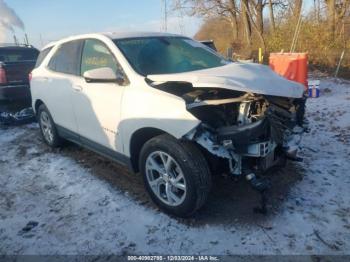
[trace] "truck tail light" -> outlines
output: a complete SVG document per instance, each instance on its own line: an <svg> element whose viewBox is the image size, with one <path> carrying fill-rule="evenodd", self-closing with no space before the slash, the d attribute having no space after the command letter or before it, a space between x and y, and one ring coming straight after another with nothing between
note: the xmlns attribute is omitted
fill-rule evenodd
<svg viewBox="0 0 350 262"><path fill-rule="evenodd" d="M4 68L0 67L0 84L6 84L7 82L6 73Z"/></svg>

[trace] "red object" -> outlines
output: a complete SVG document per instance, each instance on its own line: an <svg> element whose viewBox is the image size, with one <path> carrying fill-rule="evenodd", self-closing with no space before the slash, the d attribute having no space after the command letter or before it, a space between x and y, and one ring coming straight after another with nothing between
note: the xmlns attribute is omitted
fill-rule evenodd
<svg viewBox="0 0 350 262"><path fill-rule="evenodd" d="M5 68L0 67L0 84L6 84L7 82L6 73L4 69Z"/></svg>
<svg viewBox="0 0 350 262"><path fill-rule="evenodd" d="M280 75L290 80L298 82L304 85L307 91L308 85L307 79L308 71L308 57L307 53L271 53L270 55L269 62L270 68Z"/></svg>
<svg viewBox="0 0 350 262"><path fill-rule="evenodd" d="M32 73L30 72L28 76L29 82L32 80Z"/></svg>

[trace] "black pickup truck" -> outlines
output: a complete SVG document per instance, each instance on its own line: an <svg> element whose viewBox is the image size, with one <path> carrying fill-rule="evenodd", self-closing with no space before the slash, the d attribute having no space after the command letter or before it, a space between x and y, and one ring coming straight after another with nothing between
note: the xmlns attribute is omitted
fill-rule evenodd
<svg viewBox="0 0 350 262"><path fill-rule="evenodd" d="M39 54L39 51L35 48L31 46L27 45L0 45L0 103L19 103L25 106L30 106L31 102L31 98L29 86L29 74L35 66L36 61Z"/></svg>

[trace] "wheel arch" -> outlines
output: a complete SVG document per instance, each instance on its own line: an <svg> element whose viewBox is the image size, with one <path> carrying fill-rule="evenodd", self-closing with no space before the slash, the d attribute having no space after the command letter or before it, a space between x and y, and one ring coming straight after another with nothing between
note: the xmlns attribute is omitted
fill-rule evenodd
<svg viewBox="0 0 350 262"><path fill-rule="evenodd" d="M141 150L144 144L151 139L157 136L164 134L169 134L163 130L157 128L149 127L146 127L139 129L132 134L129 146L130 157L131 167L134 172L139 172L139 167L138 163L140 155Z"/></svg>
<svg viewBox="0 0 350 262"><path fill-rule="evenodd" d="M35 114L39 113L38 112L39 107L43 104L45 103L41 100L39 99L38 98L35 102L34 107Z"/></svg>

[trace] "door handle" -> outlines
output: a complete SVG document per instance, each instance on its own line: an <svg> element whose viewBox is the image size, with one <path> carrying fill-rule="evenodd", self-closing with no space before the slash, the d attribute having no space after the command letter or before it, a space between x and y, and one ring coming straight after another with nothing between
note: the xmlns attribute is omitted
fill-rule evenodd
<svg viewBox="0 0 350 262"><path fill-rule="evenodd" d="M79 92L82 91L82 87L78 85L73 85L73 88L74 90Z"/></svg>

